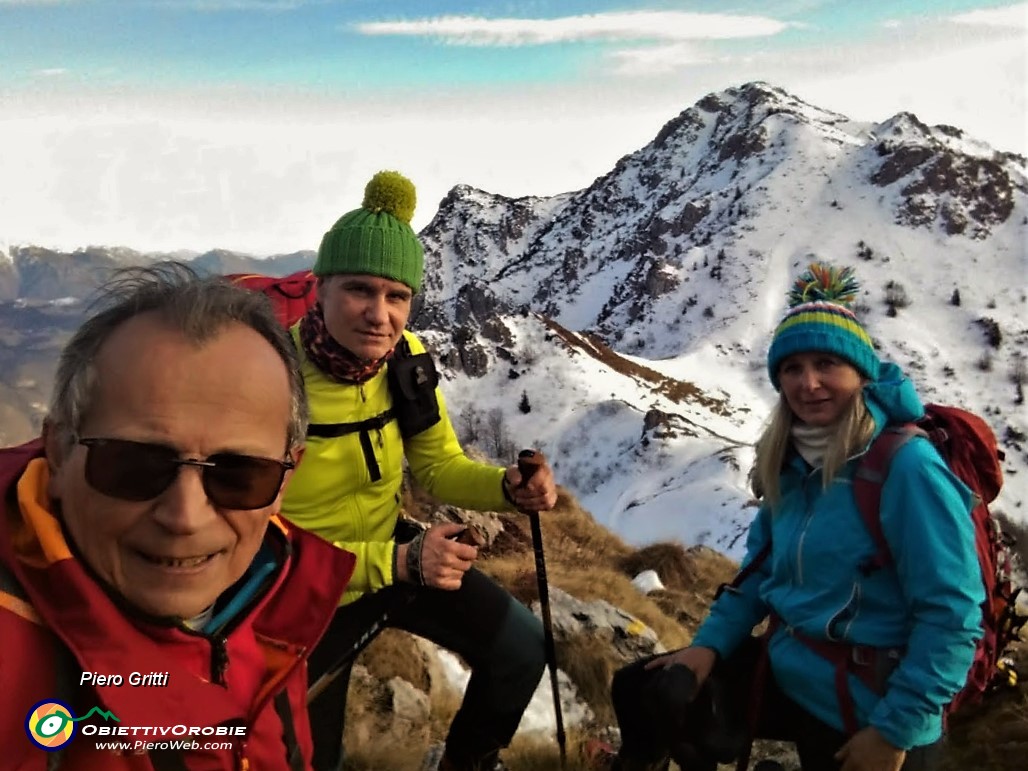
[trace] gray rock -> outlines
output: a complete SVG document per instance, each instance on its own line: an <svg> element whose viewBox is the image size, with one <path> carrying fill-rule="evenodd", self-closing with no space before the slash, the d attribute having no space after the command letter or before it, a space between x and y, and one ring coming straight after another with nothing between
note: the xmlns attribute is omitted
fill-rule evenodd
<svg viewBox="0 0 1028 771"><path fill-rule="evenodd" d="M555 639L566 639L584 635L596 638L599 644L609 645L626 663L648 655L665 652L664 647L653 630L643 623L605 600L582 601L551 584L549 588L550 609ZM532 611L541 617L539 601L532 603Z"/></svg>

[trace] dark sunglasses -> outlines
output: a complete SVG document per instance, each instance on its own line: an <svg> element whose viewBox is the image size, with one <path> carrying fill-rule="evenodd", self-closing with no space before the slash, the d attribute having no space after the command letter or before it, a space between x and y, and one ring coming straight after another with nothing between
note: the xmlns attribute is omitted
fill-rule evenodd
<svg viewBox="0 0 1028 771"><path fill-rule="evenodd" d="M251 510L263 508L271 504L278 494L286 471L295 467L295 462L230 453L214 454L203 460L179 457L179 451L169 446L114 438L79 438L76 443L86 446L85 478L88 484L102 494L123 500L140 502L154 499L170 487L182 466L195 466L200 468L203 489L211 503L222 508L237 510Z"/></svg>

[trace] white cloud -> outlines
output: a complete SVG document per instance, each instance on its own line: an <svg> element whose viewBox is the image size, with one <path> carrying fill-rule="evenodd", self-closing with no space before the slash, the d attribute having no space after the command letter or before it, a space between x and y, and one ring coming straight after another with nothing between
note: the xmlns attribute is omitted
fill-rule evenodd
<svg viewBox="0 0 1028 771"><path fill-rule="evenodd" d="M857 120L880 121L899 111L911 111L928 124L944 123L965 130L970 136L988 141L997 151L1028 152L1028 93L1025 88L1028 54L1021 36L1004 36L978 40L969 37L956 43L950 36L950 45L914 46L905 51L897 41L893 46L892 55L881 47L869 47L853 52L849 68L844 61L811 63L804 73L795 61L786 73L768 75L768 79L793 90L801 97L822 107L839 111ZM988 83L988 95L982 93L982 83Z"/></svg>
<svg viewBox="0 0 1028 771"><path fill-rule="evenodd" d="M44 68L36 70L33 74L42 77L55 77L65 75L69 71L65 68L55 67L53 68Z"/></svg>
<svg viewBox="0 0 1028 771"><path fill-rule="evenodd" d="M958 23L1008 28L1020 28L1028 30L1028 2L1002 7L977 10L949 17L950 21Z"/></svg>
<svg viewBox="0 0 1028 771"><path fill-rule="evenodd" d="M688 43L672 43L667 44L618 50L610 54L609 58L616 62L615 73L621 75L644 76L668 73L683 67L709 63L709 56L699 51L697 47Z"/></svg>
<svg viewBox="0 0 1028 771"><path fill-rule="evenodd" d="M641 11L637 12L607 13L562 17L554 19L488 18L472 16L447 16L403 21L363 23L356 25L357 31L367 35L400 35L430 37L454 44L481 46L511 46L553 44L562 42L643 40L662 41L706 40L770 36L782 32L789 24L768 17L680 12Z"/></svg>

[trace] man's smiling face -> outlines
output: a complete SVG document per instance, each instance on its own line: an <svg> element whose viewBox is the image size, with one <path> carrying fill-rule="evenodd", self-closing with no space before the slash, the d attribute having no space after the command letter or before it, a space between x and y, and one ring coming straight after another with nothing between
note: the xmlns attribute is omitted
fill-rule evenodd
<svg viewBox="0 0 1028 771"><path fill-rule="evenodd" d="M103 344L93 364L96 376L92 396L77 435L161 444L176 449L182 458L202 458L224 452L283 459L290 413L289 381L285 364L260 334L241 324L229 324L201 344L192 343L153 314L143 314L120 325ZM279 510L282 491L268 507L256 510L230 510L214 506L203 489L200 467L182 466L171 484L151 501L129 501L105 495L91 487L85 476L86 447L80 444L64 447L55 432L48 433L46 445L51 474L49 490L77 553L109 588L139 609L157 616L195 617L246 572L262 542L270 517Z"/></svg>

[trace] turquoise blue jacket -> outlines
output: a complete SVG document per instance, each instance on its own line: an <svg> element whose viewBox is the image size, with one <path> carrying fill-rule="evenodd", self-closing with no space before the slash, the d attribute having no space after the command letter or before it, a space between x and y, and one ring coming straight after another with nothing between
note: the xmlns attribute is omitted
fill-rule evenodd
<svg viewBox="0 0 1028 771"><path fill-rule="evenodd" d="M905 750L933 742L941 736L943 707L964 684L981 630L980 604L984 598L970 515L973 493L951 472L927 439L915 438L904 445L894 457L882 494L880 521L895 564L865 576L858 567L877 551L856 507L851 480L858 458L851 458L827 489L823 488L820 469L811 470L797 454L786 464L781 477L782 498L774 513L766 505L759 510L748 535L745 565L771 540L771 555L735 592L722 593L692 643L716 649L722 657L729 656L772 607L784 622L769 644L770 660L775 679L786 694L811 714L840 731L844 729L833 679L833 666L787 633L790 627L810 636L880 647L902 647L907 650L880 697L850 675L858 724L875 726L890 743ZM894 364L883 364L878 381L865 387L863 395L879 432L887 425L912 421L923 415L923 407L911 384Z"/></svg>

